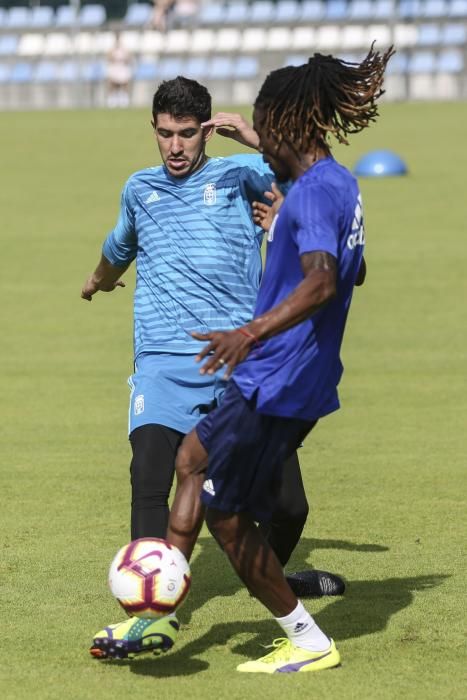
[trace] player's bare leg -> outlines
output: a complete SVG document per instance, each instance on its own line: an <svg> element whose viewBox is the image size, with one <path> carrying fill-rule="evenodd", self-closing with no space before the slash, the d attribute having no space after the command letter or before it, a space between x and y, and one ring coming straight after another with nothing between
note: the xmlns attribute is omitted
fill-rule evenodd
<svg viewBox="0 0 467 700"><path fill-rule="evenodd" d="M227 555L233 567L250 592L276 617L282 617L288 615L297 605L298 601L288 584L284 576L282 567L277 557L248 513L227 513L209 508L206 515L206 522L211 532Z"/></svg>
<svg viewBox="0 0 467 700"><path fill-rule="evenodd" d="M287 637L274 640L273 651L260 659L240 664L237 669L242 672L267 672L316 671L337 666L340 662L340 657L334 643L321 630L293 593L285 578L278 559L249 514L245 513L228 513L209 508L206 515L206 521L210 530L227 555L234 569L250 591L274 616Z"/></svg>
<svg viewBox="0 0 467 700"><path fill-rule="evenodd" d="M205 509L200 500L200 495L208 460L208 455L201 443L195 429L184 438L178 451L176 461L177 487L175 496L170 515L166 540L180 549L189 562L203 522Z"/></svg>

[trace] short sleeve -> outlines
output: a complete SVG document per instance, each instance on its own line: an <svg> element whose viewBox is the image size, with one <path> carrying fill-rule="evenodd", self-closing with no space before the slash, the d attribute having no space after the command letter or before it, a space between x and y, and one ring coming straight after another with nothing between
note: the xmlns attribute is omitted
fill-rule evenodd
<svg viewBox="0 0 467 700"><path fill-rule="evenodd" d="M274 176L268 165L264 161L261 155L251 154L241 154L228 158L239 165L239 185L243 196L249 202L257 200L264 200L264 192L271 190L271 185L274 180Z"/></svg>
<svg viewBox="0 0 467 700"><path fill-rule="evenodd" d="M122 192L121 199L120 214L116 226L108 236L104 243L102 252L109 262L117 266L125 266L135 259L137 251L137 238L135 230L135 224L134 209L132 201L131 182L128 180Z"/></svg>
<svg viewBox="0 0 467 700"><path fill-rule="evenodd" d="M337 258L338 254L339 226L340 206L328 189L319 184L313 185L292 190L288 196L289 206L295 225L292 233L298 248L300 255L311 252L318 251L327 252Z"/></svg>

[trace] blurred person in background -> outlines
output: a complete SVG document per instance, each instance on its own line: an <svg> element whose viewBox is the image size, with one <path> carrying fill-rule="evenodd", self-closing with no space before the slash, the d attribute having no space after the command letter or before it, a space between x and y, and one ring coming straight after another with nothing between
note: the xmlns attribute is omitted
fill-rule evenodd
<svg viewBox="0 0 467 700"><path fill-rule="evenodd" d="M127 108L130 104L130 89L133 70L132 67L132 57L123 44L119 33L117 33L114 47L109 53L107 59L107 106L110 108Z"/></svg>
<svg viewBox="0 0 467 700"><path fill-rule="evenodd" d="M154 0L153 15L152 13L151 24L152 28L162 32L165 32L168 28L171 13L175 5L175 0Z"/></svg>

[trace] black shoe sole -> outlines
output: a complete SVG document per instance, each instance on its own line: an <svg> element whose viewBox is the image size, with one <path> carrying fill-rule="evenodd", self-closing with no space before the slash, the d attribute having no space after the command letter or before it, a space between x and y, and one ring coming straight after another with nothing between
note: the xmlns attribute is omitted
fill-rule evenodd
<svg viewBox="0 0 467 700"><path fill-rule="evenodd" d="M100 659L130 659L145 653L150 653L157 655L165 653L171 649L173 645L172 639L167 638L156 644L144 645L139 642L130 642L105 638L94 638L93 645L89 650L90 654L95 658Z"/></svg>

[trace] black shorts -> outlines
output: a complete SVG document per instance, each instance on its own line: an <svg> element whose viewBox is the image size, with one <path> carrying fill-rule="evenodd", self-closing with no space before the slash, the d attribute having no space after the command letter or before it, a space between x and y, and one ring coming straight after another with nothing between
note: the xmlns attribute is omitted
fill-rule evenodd
<svg viewBox="0 0 467 700"><path fill-rule="evenodd" d="M210 455L201 498L206 506L228 512L248 511L257 521L269 521L275 508L281 481L283 463L297 448L316 422L307 420L266 415L256 412L256 396L248 400L244 398L233 379L228 385L220 406L198 423L195 429L202 444Z"/></svg>

